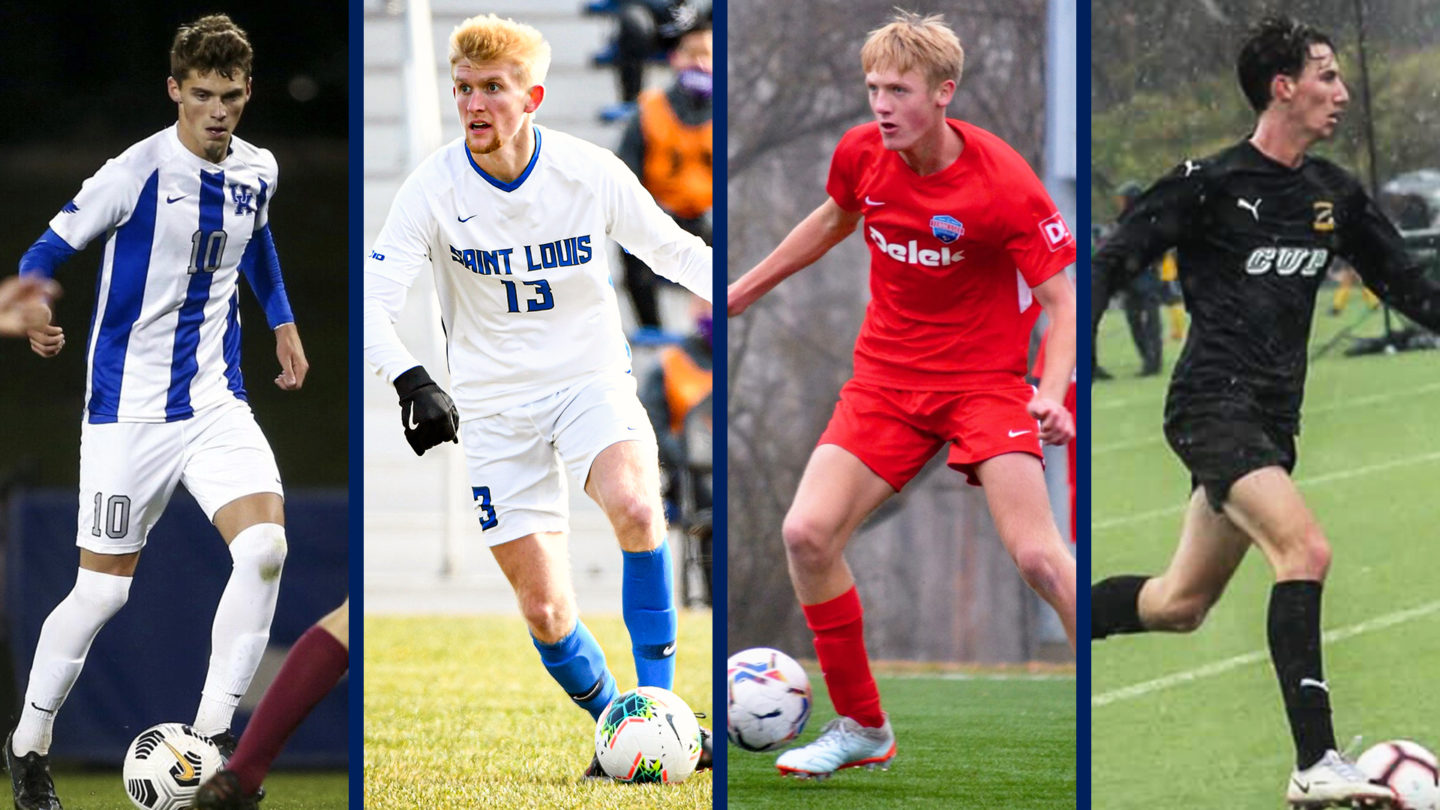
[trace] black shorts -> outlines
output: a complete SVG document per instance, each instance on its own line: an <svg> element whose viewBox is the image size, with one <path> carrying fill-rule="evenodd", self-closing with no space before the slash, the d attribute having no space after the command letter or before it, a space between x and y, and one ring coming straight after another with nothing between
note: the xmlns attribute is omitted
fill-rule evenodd
<svg viewBox="0 0 1440 810"><path fill-rule="evenodd" d="M1165 421L1165 436L1170 446L1191 473L1193 487L1204 487L1208 502L1216 512L1220 512L1233 484L1248 473L1268 466L1280 466L1288 473L1292 472L1296 461L1295 430L1291 427L1255 417L1253 413L1232 412L1219 414L1175 415Z"/></svg>

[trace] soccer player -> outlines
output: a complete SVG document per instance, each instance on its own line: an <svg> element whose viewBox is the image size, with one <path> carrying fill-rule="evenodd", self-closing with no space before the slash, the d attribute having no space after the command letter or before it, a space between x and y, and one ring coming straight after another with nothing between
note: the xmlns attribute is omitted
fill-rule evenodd
<svg viewBox="0 0 1440 810"><path fill-rule="evenodd" d="M278 180L274 156L233 136L251 93L252 48L245 33L224 15L211 15L179 28L172 45L168 92L178 111L178 121L107 162L60 211L20 261L21 273L49 277L60 263L99 237L106 241L92 330L85 347L88 369L81 448L77 578L74 588L49 615L39 637L19 721L4 745L18 810L60 809L47 766L54 720L81 669L95 634L125 603L145 539L179 482L193 495L229 547L234 567L215 613L210 662L194 726L226 750L234 745L228 729L266 646L286 550L282 488L273 455L249 410L239 364L238 277L243 273L262 304L275 338L281 372L274 382L283 390L299 390L309 369L283 284L267 214ZM66 339L60 327L46 324L29 332L33 350L47 358L61 352Z"/></svg>
<svg viewBox="0 0 1440 810"><path fill-rule="evenodd" d="M826 188L829 197L788 235L771 254L729 287L728 314L738 316L781 281L812 263L854 231L863 217L871 259L871 302L855 348L855 377L843 387L834 414L809 461L782 530L791 578L809 626L837 717L815 742L780 755L778 770L802 777L824 777L843 767L887 764L896 752L895 738L872 677L863 640L861 603L843 549L862 519L899 490L947 443L949 465L983 488L1001 540L1028 584L1055 609L1074 644L1075 566L1051 514L1041 464L1041 442L1064 445L1074 436L1074 423L1063 403L1075 360L1074 289L1063 270L1076 259L1073 238L1034 172L1013 149L990 132L944 115L963 72L963 49L942 17L902 13L870 35L860 54L874 122L847 131L835 151ZM1028 338L1038 313L1036 301L1051 317L1046 366L1037 392L1024 379Z"/></svg>
<svg viewBox="0 0 1440 810"><path fill-rule="evenodd" d="M26 336L30 329L47 325L51 316L50 301L59 291L58 285L51 280L17 276L0 280L0 335L11 337Z"/></svg>
<svg viewBox="0 0 1440 810"><path fill-rule="evenodd" d="M199 788L194 805L201 810L257 810L261 784L282 747L306 716L335 686L348 669L348 597L342 605L323 618L300 637L287 655L275 679L266 690L226 766Z"/></svg>
<svg viewBox="0 0 1440 810"><path fill-rule="evenodd" d="M606 239L613 238L659 272L711 300L712 250L674 223L617 157L606 150L532 122L543 101L551 48L537 29L490 14L469 18L450 35L452 93L464 135L427 157L403 184L365 264L365 350L367 358L398 391L405 437L418 455L444 441L463 440L477 523L511 585L544 667L576 704L595 718L618 692L602 649L577 614L567 560L568 508L560 481L563 469L606 512L623 552L622 609L640 685L672 687L677 626L659 485L656 439L637 395L620 321ZM399 340L393 325L415 277L427 267L434 273L455 399L443 392Z"/></svg>
<svg viewBox="0 0 1440 810"><path fill-rule="evenodd" d="M1296 766L1285 793L1292 806L1307 806L1392 801L1390 789L1372 784L1336 751L1329 696L1321 661L1321 593L1331 556L1330 544L1291 477L1306 369L1307 343L1318 289L1337 253L1352 263L1381 297L1431 330L1440 327L1440 286L1426 280L1395 229L1349 173L1306 150L1333 134L1350 100L1331 39L1314 28L1283 18L1268 18L1253 28L1239 52L1239 82L1258 119L1251 135L1209 158L1187 159L1142 195L1094 260L1092 328L1104 313L1099 303L1170 248L1177 247L1180 278L1193 323L1173 374L1163 419L1166 440L1192 474L1192 490L1177 549L1168 569L1159 576L1116 576L1092 585L1092 639L1145 631L1190 632L1199 627L1252 544L1259 548L1275 575L1268 610L1268 643L1296 750Z"/></svg>

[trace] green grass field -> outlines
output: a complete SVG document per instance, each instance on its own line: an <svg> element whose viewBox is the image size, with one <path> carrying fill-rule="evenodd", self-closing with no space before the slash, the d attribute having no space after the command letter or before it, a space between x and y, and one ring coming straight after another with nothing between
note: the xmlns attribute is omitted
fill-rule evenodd
<svg viewBox="0 0 1440 810"><path fill-rule="evenodd" d="M1430 351L1348 358L1341 355L1345 340L1324 357L1311 361L1295 479L1335 550L1324 600L1325 662L1339 743L1343 747L1358 733L1370 743L1403 736L1440 747L1440 694L1434 689L1434 673L1440 670L1440 591L1435 584L1440 552L1440 433L1435 406L1440 400L1440 354ZM1150 635L1113 638L1092 647L1092 805L1110 810L1163 807L1280 807L1294 753L1266 646L1266 607L1273 577L1260 554L1253 550L1203 628L1191 636ZM1189 477L1161 437L1161 415L1168 370L1180 346L1166 343L1166 375L1137 380L1138 363L1122 313L1114 309L1102 324L1099 358L1118 379L1094 385L1092 402L1093 580L1120 573L1159 573L1176 545ZM1328 315L1329 289L1324 289L1317 314L1311 352L1351 325L1360 336L1380 334L1380 316L1365 314L1357 299L1339 318Z"/></svg>
<svg viewBox="0 0 1440 810"><path fill-rule="evenodd" d="M751 753L730 745L728 749L728 808L877 808L900 807L1003 808L1007 810L1057 810L1075 807L1075 682L1073 676L889 675L877 667L877 682L897 736L897 755L890 771L844 770L821 782L783 777L773 766L778 753ZM798 744L810 742L834 715L814 662L806 668L812 673L816 709Z"/></svg>
<svg viewBox="0 0 1440 810"><path fill-rule="evenodd" d="M711 808L713 774L700 772L681 785L635 785L583 781L580 777L593 755L594 723L567 699L542 666L519 616L431 617L365 617L365 728L364 804L367 810L485 807L508 808ZM698 711L709 712L712 695L711 679L712 641L710 612L682 611L675 691ZM629 643L620 616L584 616L584 620L600 641L622 691L636 685Z"/></svg>
<svg viewBox="0 0 1440 810"><path fill-rule="evenodd" d="M264 780L267 796L262 805L269 810L343 810L348 807L348 776L342 772L274 772ZM134 810L134 806L126 795L119 770L113 772L92 770L78 771L57 768L53 773L58 794L67 810ZM5 806L10 806L6 797Z"/></svg>

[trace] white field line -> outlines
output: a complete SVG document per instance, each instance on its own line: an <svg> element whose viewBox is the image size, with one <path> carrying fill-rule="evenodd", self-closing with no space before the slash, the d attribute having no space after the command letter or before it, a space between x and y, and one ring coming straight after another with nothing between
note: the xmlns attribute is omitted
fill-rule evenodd
<svg viewBox="0 0 1440 810"><path fill-rule="evenodd" d="M1403 400L1426 393L1440 390L1440 381L1412 388L1344 399L1304 410L1302 416L1313 416L1384 403L1395 400ZM1091 448L1091 457L1164 443L1163 435L1157 430L1150 437L1119 441ZM1118 404L1113 406L1104 404L1093 407L1095 411L1111 409L1139 401L1135 400L1117 400Z"/></svg>
<svg viewBox="0 0 1440 810"><path fill-rule="evenodd" d="M1073 681L1077 678L1074 673L933 673L929 674L915 673L889 675L879 674L877 678L891 680L930 680L953 681L1045 682L1056 681Z"/></svg>
<svg viewBox="0 0 1440 810"><path fill-rule="evenodd" d="M1105 706L1229 672L1244 666L1268 660L1268 651L1263 650L1246 653L1193 669L1105 692L1092 697L1092 708ZM1440 601L1434 601L1416 607L1387 614L1355 624L1325 632L1322 636L1324 642L1330 644L1362 634L1384 629L1440 612Z"/></svg>
<svg viewBox="0 0 1440 810"><path fill-rule="evenodd" d="M1440 461L1440 451L1397 459L1378 464L1352 468L1335 472L1296 480L1297 486L1304 488L1323 485L1397 468ZM1183 514L1188 504L1180 505L1141 512L1100 521L1092 521L1092 533L1162 517Z"/></svg>

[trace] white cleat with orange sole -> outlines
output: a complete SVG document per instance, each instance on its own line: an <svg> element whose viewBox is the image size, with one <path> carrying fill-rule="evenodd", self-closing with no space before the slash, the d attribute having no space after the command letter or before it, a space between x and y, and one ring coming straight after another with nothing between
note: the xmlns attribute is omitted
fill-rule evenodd
<svg viewBox="0 0 1440 810"><path fill-rule="evenodd" d="M1343 758L1337 751L1329 750L1318 762L1306 769L1293 772L1288 785L1286 799L1289 805L1296 808L1323 808L1332 807L1355 808L1400 808L1396 797L1390 788L1374 783L1352 763Z"/></svg>
<svg viewBox="0 0 1440 810"><path fill-rule="evenodd" d="M802 778L825 779L837 770L854 767L887 770L898 749L888 717L880 728L865 727L849 717L839 717L827 724L818 738L807 745L787 751L778 758L776 766L783 774Z"/></svg>

